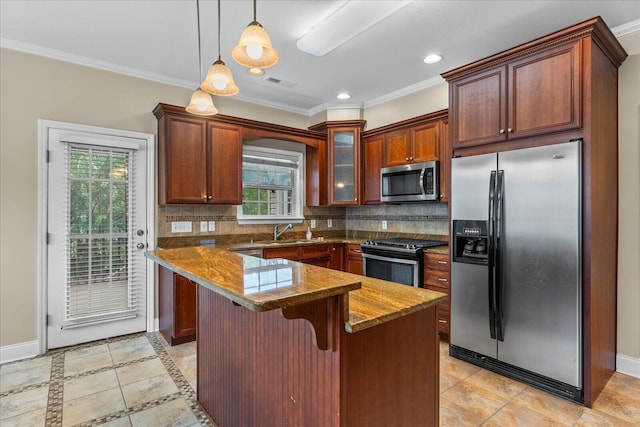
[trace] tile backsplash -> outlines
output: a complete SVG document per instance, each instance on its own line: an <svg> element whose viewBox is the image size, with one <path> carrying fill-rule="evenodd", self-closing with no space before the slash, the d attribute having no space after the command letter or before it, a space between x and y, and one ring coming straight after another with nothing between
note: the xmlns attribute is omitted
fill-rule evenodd
<svg viewBox="0 0 640 427"><path fill-rule="evenodd" d="M414 204L346 207L304 207L305 221L295 225L291 233L297 238L301 238L312 220L316 220L316 228L311 230L315 235L328 232L353 231L379 232L442 235L448 235L448 206L443 203L418 203ZM236 218L236 206L224 205L163 205L158 207L157 235L159 238L170 237L232 235L246 234L248 241L252 236L263 235L270 235L274 226L268 224L250 225L239 225ZM175 221L192 221L192 231L188 233L171 233L171 224ZM215 221L215 231L200 232L200 221ZM382 230L382 221L387 221L387 230ZM328 220L332 221L332 227L328 228Z"/></svg>

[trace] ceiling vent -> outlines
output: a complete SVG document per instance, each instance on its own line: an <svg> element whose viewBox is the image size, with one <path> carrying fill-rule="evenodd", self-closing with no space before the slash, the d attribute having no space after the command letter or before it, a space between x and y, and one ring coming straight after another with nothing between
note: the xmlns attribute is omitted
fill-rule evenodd
<svg viewBox="0 0 640 427"><path fill-rule="evenodd" d="M298 85L287 81L272 77L264 77L264 81L283 87L289 88L293 88Z"/></svg>

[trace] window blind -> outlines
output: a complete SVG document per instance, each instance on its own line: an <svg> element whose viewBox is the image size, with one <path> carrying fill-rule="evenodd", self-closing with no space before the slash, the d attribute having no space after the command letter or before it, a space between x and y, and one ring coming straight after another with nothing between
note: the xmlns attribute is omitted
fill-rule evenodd
<svg viewBox="0 0 640 427"><path fill-rule="evenodd" d="M79 142L67 144L65 159L67 174L65 185L67 221L66 226L66 263L65 305L62 327L69 328L115 320L135 317L139 290L136 284L136 264L132 259L133 253L131 243L133 232L131 221L134 213L133 150L128 148L111 148L100 145L91 146Z"/></svg>

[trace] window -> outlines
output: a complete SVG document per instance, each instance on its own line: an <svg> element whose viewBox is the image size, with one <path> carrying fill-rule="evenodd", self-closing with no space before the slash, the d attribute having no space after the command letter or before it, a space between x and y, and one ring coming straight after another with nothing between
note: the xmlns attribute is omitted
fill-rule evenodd
<svg viewBox="0 0 640 427"><path fill-rule="evenodd" d="M302 222L303 218L302 211L303 200L302 159L302 153L261 147L245 146L243 150L243 169L242 173L243 189L243 204L239 206L237 215L239 224L291 222Z"/></svg>

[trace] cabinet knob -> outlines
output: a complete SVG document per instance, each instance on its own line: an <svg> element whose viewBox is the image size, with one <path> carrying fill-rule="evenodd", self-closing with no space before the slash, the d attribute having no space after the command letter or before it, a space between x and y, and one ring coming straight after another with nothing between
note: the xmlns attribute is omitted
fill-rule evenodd
<svg viewBox="0 0 640 427"><path fill-rule="evenodd" d="M405 160L408 161L409 159L409 157L406 157Z"/></svg>
<svg viewBox="0 0 640 427"><path fill-rule="evenodd" d="M207 197L208 200L211 200L212 198L211 194L210 196L209 194Z"/></svg>
<svg viewBox="0 0 640 427"><path fill-rule="evenodd" d="M358 199L359 198L354 198L354 201L357 201Z"/></svg>
<svg viewBox="0 0 640 427"><path fill-rule="evenodd" d="M505 132L505 130L504 129L500 129L499 132L500 134L504 134Z"/></svg>
<svg viewBox="0 0 640 427"><path fill-rule="evenodd" d="M438 322L441 323L446 324L447 322L448 321L444 320L439 319Z"/></svg>
<svg viewBox="0 0 640 427"><path fill-rule="evenodd" d="M507 131L508 133L512 133L513 132L512 128L508 128Z"/></svg>
<svg viewBox="0 0 640 427"><path fill-rule="evenodd" d="M409 160L413 160L413 157L409 157Z"/></svg>

